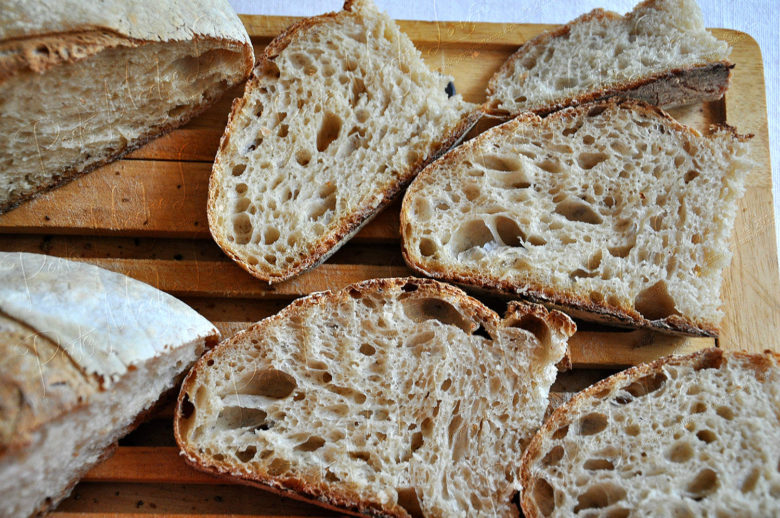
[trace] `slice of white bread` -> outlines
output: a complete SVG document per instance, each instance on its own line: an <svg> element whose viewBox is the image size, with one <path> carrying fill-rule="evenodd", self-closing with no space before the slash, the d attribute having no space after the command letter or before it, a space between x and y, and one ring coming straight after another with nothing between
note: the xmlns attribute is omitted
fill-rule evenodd
<svg viewBox="0 0 780 518"><path fill-rule="evenodd" d="M479 286L565 307L578 317L715 337L722 314L720 296L723 271L730 259L729 235L751 163L746 137L736 135L731 127L715 127L707 137L676 122L659 109L634 100L611 100L574 107L541 118L529 113L488 131L447 154L422 172L408 189L402 205L401 220L404 259L415 269L432 277Z"/></svg>
<svg viewBox="0 0 780 518"><path fill-rule="evenodd" d="M545 33L523 44L502 66L489 81L485 109L490 114L506 117L527 111L544 114L569 106L616 95L638 99L660 106L682 105L697 101L720 99L728 87L731 64L727 61L730 51L728 44L713 37L704 27L701 11L694 0L645 0L624 16L597 9L554 31Z"/></svg>
<svg viewBox="0 0 780 518"><path fill-rule="evenodd" d="M204 351L220 339L213 325L179 300L131 278L90 265L44 255L0 252L0 496L0 516L13 518L44 514L65 498L81 476L112 451L116 441L133 428L138 421Z"/></svg>
<svg viewBox="0 0 780 518"><path fill-rule="evenodd" d="M633 516L686 517L713 516L767 517L780 515L780 356L770 352L752 355L709 349L687 356L669 357L619 373L586 389L554 412L531 442L523 457L522 476L524 490L521 501L526 518L583 516L615 518Z"/></svg>
<svg viewBox="0 0 780 518"><path fill-rule="evenodd" d="M219 345L196 364L183 383L175 416L175 435L187 461L200 469L348 512L379 516L517 516L519 510L510 500L519 489L519 459L527 440L540 425L547 406L547 395L575 324L564 314L535 305L511 303L504 319L458 289L427 279L376 279L299 299L280 313L262 321Z"/></svg>
<svg viewBox="0 0 780 518"><path fill-rule="evenodd" d="M235 103L210 177L208 211L209 228L217 244L246 271L270 283L285 280L324 261L389 202L428 162L450 147L476 120L476 109L457 95L449 98L445 91L449 78L428 70L419 52L391 19L377 10L370 1L346 1L343 11L300 21L279 35L265 50L241 100Z"/></svg>
<svg viewBox="0 0 780 518"><path fill-rule="evenodd" d="M20 203L128 153L153 138L183 124L202 111L228 88L247 78L253 65L253 50L245 28L226 0L109 0L101 2L74 0L5 0L0 9L0 195L0 214Z"/></svg>

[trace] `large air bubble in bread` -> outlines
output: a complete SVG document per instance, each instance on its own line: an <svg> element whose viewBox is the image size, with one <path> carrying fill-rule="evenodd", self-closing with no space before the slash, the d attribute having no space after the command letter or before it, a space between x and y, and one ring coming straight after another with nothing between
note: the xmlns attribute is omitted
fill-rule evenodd
<svg viewBox="0 0 780 518"><path fill-rule="evenodd" d="M427 275L539 299L580 311L577 316L700 335L715 335L722 316L720 294L723 272L730 259L729 236L746 178L752 166L747 138L736 134L732 128L718 128L704 136L671 120L664 112L637 101L603 101L561 111L543 119L529 114L494 128L454 150L426 168L407 190L402 208L401 225L405 259L414 268Z"/></svg>
<svg viewBox="0 0 780 518"><path fill-rule="evenodd" d="M517 516L511 496L520 489L516 463L528 438L540 424L547 405L547 395L574 324L563 314L534 305L512 304L504 320L461 291L434 281L410 278L367 281L333 293L317 294L297 301L279 314L257 324L223 344L201 360L183 384L176 420L176 435L187 459L201 468L281 489L292 490L317 501L378 516Z"/></svg>
<svg viewBox="0 0 780 518"><path fill-rule="evenodd" d="M209 227L218 244L247 271L268 282L280 282L322 262L413 178L422 166L450 146L466 128L475 107L457 95L449 97L445 91L449 78L429 70L407 36L369 1L347 1L344 11L302 21L268 46L240 102L234 108L210 178ZM263 229L271 227L282 237L271 242L263 238ZM254 212L242 211L244 204L237 204L237 199L247 199ZM243 193L235 190L241 185L249 186Z"/></svg>

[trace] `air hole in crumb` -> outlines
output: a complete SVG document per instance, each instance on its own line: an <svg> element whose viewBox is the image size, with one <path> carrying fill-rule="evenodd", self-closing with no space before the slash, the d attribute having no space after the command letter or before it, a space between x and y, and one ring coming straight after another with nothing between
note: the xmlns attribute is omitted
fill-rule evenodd
<svg viewBox="0 0 780 518"><path fill-rule="evenodd" d="M237 458L242 462L248 462L254 459L257 452L256 447L252 446L248 446L246 449L236 452Z"/></svg>
<svg viewBox="0 0 780 518"><path fill-rule="evenodd" d="M562 458L564 453L564 448L560 445L556 445L544 456L541 462L545 466L557 465Z"/></svg>
<svg viewBox="0 0 780 518"><path fill-rule="evenodd" d="M412 434L411 443L411 451L412 453L418 450L423 444L424 440L421 432L418 431Z"/></svg>
<svg viewBox="0 0 780 518"><path fill-rule="evenodd" d="M330 383L332 380L332 375L328 372L327 371L322 374L321 378L324 383Z"/></svg>
<svg viewBox="0 0 780 518"><path fill-rule="evenodd" d="M706 430L701 430L696 433L696 438L708 444L717 440L717 435L713 431L704 429Z"/></svg>
<svg viewBox="0 0 780 518"><path fill-rule="evenodd" d="M506 245L512 247L523 247L523 244L526 238L525 234L516 221L505 216L497 216L494 221L495 228L502 242Z"/></svg>
<svg viewBox="0 0 780 518"><path fill-rule="evenodd" d="M574 508L574 513L587 509L595 509L607 507L625 498L626 494L626 490L614 483L610 482L603 482L594 485L587 489L586 492L578 496L577 504Z"/></svg>
<svg viewBox="0 0 780 518"><path fill-rule="evenodd" d="M306 149L301 149L296 152L295 157L297 163L302 166L307 166L310 161L312 157L311 152Z"/></svg>
<svg viewBox="0 0 780 518"><path fill-rule="evenodd" d="M247 243L251 240L253 229L252 223L249 216L245 213L233 215L232 221L233 229L235 236L235 242L242 245Z"/></svg>
<svg viewBox="0 0 780 518"><path fill-rule="evenodd" d="M536 166L549 173L555 174L564 171L559 161L555 159L547 159L542 161L534 163Z"/></svg>
<svg viewBox="0 0 780 518"><path fill-rule="evenodd" d="M585 135L582 140L585 145L591 145L595 142L595 138L591 135Z"/></svg>
<svg viewBox="0 0 780 518"><path fill-rule="evenodd" d="M266 228L264 235L264 244L268 245L272 244L278 240L280 236L279 230L273 227L268 227L270 228Z"/></svg>
<svg viewBox="0 0 780 518"><path fill-rule="evenodd" d="M267 468L269 475L274 476L278 476L289 470L290 466L290 462L284 459L278 458L274 458Z"/></svg>
<svg viewBox="0 0 780 518"><path fill-rule="evenodd" d="M590 109L587 113L588 118L589 117L593 117L597 116L601 114L607 109L607 105L606 104L602 104L594 107Z"/></svg>
<svg viewBox="0 0 780 518"><path fill-rule="evenodd" d="M295 450L307 452L315 451L324 446L326 442L324 438L316 436L310 437L304 442L295 446Z"/></svg>
<svg viewBox="0 0 780 518"><path fill-rule="evenodd" d="M415 488L411 487L397 488L398 498L398 505L404 509L411 518L423 518L424 514L421 508L420 502L416 492Z"/></svg>
<svg viewBox="0 0 780 518"><path fill-rule="evenodd" d="M231 169L232 176L239 176L243 174L246 169L246 165L244 164L238 164Z"/></svg>
<svg viewBox="0 0 780 518"><path fill-rule="evenodd" d="M555 212L562 215L568 220L582 222L590 224L601 224L603 220L597 212L584 201L569 197L558 203L555 208Z"/></svg>
<svg viewBox="0 0 780 518"><path fill-rule="evenodd" d="M643 397L661 388L667 380L667 376L661 372L646 375L636 380L623 389L635 398Z"/></svg>
<svg viewBox="0 0 780 518"><path fill-rule="evenodd" d="M583 466L586 469L591 471L606 470L614 470L614 464L610 461L606 459L592 458L586 461Z"/></svg>
<svg viewBox="0 0 780 518"><path fill-rule="evenodd" d="M252 373L237 382L236 387L238 393L243 394L255 395L278 399L282 399L287 397L292 394L297 385L295 379L289 374L277 369L269 368L261 371Z"/></svg>
<svg viewBox="0 0 780 518"><path fill-rule="evenodd" d="M567 435L569 427L568 425L564 425L556 430L552 435L552 439L557 440L564 438Z"/></svg>
<svg viewBox="0 0 780 518"><path fill-rule="evenodd" d="M501 157L490 155L480 155L474 160L476 164L478 164L487 169L498 171L516 171L521 169L521 164L517 159L508 157Z"/></svg>
<svg viewBox="0 0 780 518"><path fill-rule="evenodd" d="M689 461L693 457L694 451L691 445L686 442L677 442L671 446L666 455L669 460L673 462L680 463Z"/></svg>
<svg viewBox="0 0 780 518"><path fill-rule="evenodd" d="M695 500L699 501L717 490L719 483L717 473L711 469L705 468L699 472L689 484L686 489L690 496Z"/></svg>
<svg viewBox="0 0 780 518"><path fill-rule="evenodd" d="M692 405L691 412L693 414L703 413L706 411L707 407L705 403L698 401Z"/></svg>
<svg viewBox="0 0 780 518"><path fill-rule="evenodd" d="M472 334L489 340L493 340L492 336L488 333L484 326L480 324L479 326Z"/></svg>
<svg viewBox="0 0 780 518"><path fill-rule="evenodd" d="M359 351L362 354L366 356L371 356L375 354L376 353L376 349L372 346L369 344L365 343L360 346Z"/></svg>
<svg viewBox="0 0 780 518"><path fill-rule="evenodd" d="M685 173L684 178L685 183L687 184L699 176L699 172L694 170L690 170Z"/></svg>
<svg viewBox="0 0 780 518"><path fill-rule="evenodd" d="M725 406L719 406L716 410L717 415L727 420L732 420L735 415L734 411L729 407Z"/></svg>
<svg viewBox="0 0 780 518"><path fill-rule="evenodd" d="M317 136L317 150L321 152L325 151L332 142L338 138L342 125L342 119L337 115L331 112L325 112Z"/></svg>
<svg viewBox="0 0 780 518"><path fill-rule="evenodd" d="M592 413L582 417L579 422L579 434L583 436L598 434L608 427L608 419L606 415L599 413Z"/></svg>
<svg viewBox="0 0 780 518"><path fill-rule="evenodd" d="M577 162L581 168L587 170L591 170L599 164L607 160L608 156L604 153L580 153L577 157Z"/></svg>
<svg viewBox="0 0 780 518"><path fill-rule="evenodd" d="M553 487L544 479L540 478L535 481L532 492L532 498L539 512L544 516L548 516L552 514L555 509L555 500Z"/></svg>
<svg viewBox="0 0 780 518"><path fill-rule="evenodd" d="M449 243L456 255L470 249L483 246L487 243L493 240L492 234L484 221L480 219L476 219L467 222L461 225Z"/></svg>
<svg viewBox="0 0 780 518"><path fill-rule="evenodd" d="M442 383L441 388L441 390L447 392L451 386L452 382L453 381L449 378L448 378Z"/></svg>
<svg viewBox="0 0 780 518"><path fill-rule="evenodd" d="M519 320L513 321L510 324L511 327L522 329L529 332L536 337L541 344L548 344L550 341L550 330L546 322L538 316L531 314L527 314L522 316Z"/></svg>
<svg viewBox="0 0 780 518"><path fill-rule="evenodd" d="M433 256L436 252L436 246L433 240L429 238L421 238L419 245L419 251L422 256L427 257Z"/></svg>
<svg viewBox="0 0 780 518"><path fill-rule="evenodd" d="M242 194L246 193L248 189L248 185L245 183L240 183L236 185L235 189L236 193L241 194Z"/></svg>
<svg viewBox="0 0 780 518"><path fill-rule="evenodd" d="M680 315L676 309L674 300L669 294L666 282L664 280L660 280L653 285L641 291L636 297L634 301L635 309L645 318L649 320L657 320L666 318L672 315Z"/></svg>
<svg viewBox="0 0 780 518"><path fill-rule="evenodd" d="M193 414L195 410L195 406L193 404L190 400L188 393L185 393L181 404L179 410L179 414L181 418L185 419L189 419Z"/></svg>
<svg viewBox="0 0 780 518"><path fill-rule="evenodd" d="M229 406L222 409L218 415L217 421L227 429L234 429L251 428L255 429L262 425L266 424L267 420L267 413L263 410L251 408L247 408L235 406Z"/></svg>

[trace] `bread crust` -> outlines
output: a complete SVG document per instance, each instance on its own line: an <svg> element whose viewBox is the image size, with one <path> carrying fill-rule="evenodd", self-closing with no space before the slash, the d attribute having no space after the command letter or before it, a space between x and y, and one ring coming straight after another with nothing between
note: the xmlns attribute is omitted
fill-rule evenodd
<svg viewBox="0 0 780 518"><path fill-rule="evenodd" d="M335 292L317 292L294 301L280 312L254 324L221 343L202 357L189 372L183 382L174 413L174 435L186 462L195 468L215 476L271 491L279 495L314 504L333 510L359 516L386 517L409 517L408 513L399 505L388 506L362 499L352 492L338 489L323 481L314 481L287 476L276 477L265 472L247 472L232 467L226 462L213 461L201 455L187 443L181 422L186 418L187 392L192 389L200 373L207 368L210 358L220 349L242 341L249 333L256 334L293 314L299 313L312 306L360 296L362 293L379 292L413 286L416 295L446 296L453 299L488 329L515 323L512 318L522 315L532 315L542 320L554 331L567 337L575 332L576 327L571 319L559 311L548 311L540 306L519 302L511 303L503 320L493 311L458 288L429 279L407 277L373 279L354 284Z"/></svg>
<svg viewBox="0 0 780 518"><path fill-rule="evenodd" d="M236 125L236 119L247 102L250 92L260 87L265 79L263 71L274 64L274 60L302 31L344 15L345 11L352 13L359 9L359 2L347 0L343 12L332 12L301 20L288 27L268 44L258 62L241 98L234 101L209 180L207 210L208 226L213 239L226 254L243 269L255 277L272 284L282 282L314 268L325 261L358 232L365 225L392 202L398 193L405 189L422 170L458 143L483 115L479 107L462 119L458 125L434 144L431 153L426 157L421 157L403 173L398 175L398 180L376 195L382 197L375 206L366 206L347 215L335 229L319 238L309 249L305 257L288 265L280 274L247 263L230 243L216 221L218 210L216 201L219 193L219 177L225 174L221 159Z"/></svg>
<svg viewBox="0 0 780 518"><path fill-rule="evenodd" d="M687 365L697 370L714 368L719 369L724 361L731 357L740 358L748 361L748 366L754 369L758 380L765 376L767 370L780 361L780 354L767 350L760 354L751 354L743 352L725 352L718 348L709 348L688 355L668 356L649 363L641 364L604 379L578 393L567 402L557 408L536 433L522 456L521 469L521 481L523 489L532 487L534 479L530 471L531 464L543 454L541 450L543 439L562 427L570 423L571 417L580 407L585 405L594 395L611 390L614 386L642 378L648 375L661 372L664 367L672 365ZM523 492L520 501L524 515L528 518L542 518L531 501L530 492Z"/></svg>
<svg viewBox="0 0 780 518"><path fill-rule="evenodd" d="M510 113L498 107L498 101L488 101L482 107L487 115L506 121L526 111L542 116L568 107L615 97L635 99L655 105L669 107L683 105L698 101L714 101L719 99L725 94L730 82L731 71L735 65L726 60L709 63L701 63L679 68L674 68L658 73L633 80L604 85L600 88L577 96L560 98L545 105L533 109ZM502 76L506 76L512 70L515 63L521 60L536 47L547 44L553 39L567 35L573 25L593 20L614 21L622 20L623 16L617 13L597 8L556 29L542 34L524 43L512 54L489 80L487 88L487 97L493 95ZM655 0L647 0L635 7L635 11Z"/></svg>
<svg viewBox="0 0 780 518"><path fill-rule="evenodd" d="M695 322L679 315L672 315L656 320L649 320L633 309L609 304L605 301L598 302L570 291L563 291L531 281L520 284L479 273L461 272L434 264L427 267L420 264L418 255L407 247L407 228L414 225L407 200L414 196L421 184L412 183L405 196L401 211L402 254L408 266L419 273L433 278L489 290L510 297L520 296L528 300L569 313L574 317L628 327L644 327L667 333L711 337L718 337L719 329L715 322ZM611 106L640 112L663 121L667 128L673 131L700 136L697 131L678 122L660 108L635 99L608 98L552 113L547 118L573 118L592 110L603 110ZM461 158L483 142L508 136L518 127L527 123L539 123L543 117L529 112L525 112L487 133L482 134L440 158L435 167L445 167L459 162ZM727 125L712 125L711 131L727 131L737 140L746 141L752 138L753 134L739 135L734 128Z"/></svg>

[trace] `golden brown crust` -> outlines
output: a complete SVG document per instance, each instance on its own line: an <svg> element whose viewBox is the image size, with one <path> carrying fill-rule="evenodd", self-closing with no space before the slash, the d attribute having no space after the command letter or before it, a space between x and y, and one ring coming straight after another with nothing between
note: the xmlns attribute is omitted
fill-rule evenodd
<svg viewBox="0 0 780 518"><path fill-rule="evenodd" d="M273 61L302 31L345 15L351 15L358 2L347 0L344 6L344 11L328 13L296 22L274 38L265 49L263 56L259 59L252 77L247 83L242 97L233 104L210 177L207 210L208 226L213 239L224 252L243 269L255 277L272 284L282 282L314 268L325 261L374 217L392 202L395 197L426 167L459 142L462 137L475 125L483 114L482 109L476 109L461 120L457 126L443 135L442 140L434 144L428 156L420 158L404 172L398 175L398 179L381 192L381 201L374 207L366 207L351 213L341 221L339 226L312 244L306 256L288 265L282 273L273 273L249 264L233 249L216 222L217 210L216 206L219 190L218 176L221 169L221 155L225 153L230 137L234 130L235 120L245 105L250 92L260 87L267 76L264 71L274 68Z"/></svg>
<svg viewBox="0 0 780 518"><path fill-rule="evenodd" d="M630 98L661 106L672 106L688 104L697 101L713 101L721 98L728 89L731 71L734 67L728 60L709 63L701 63L684 67L674 68L631 81L619 82L573 97L564 97L537 108L525 110L543 116L565 108L612 97ZM547 44L552 39L564 36L570 32L572 25L593 20L617 21L624 18L616 12L595 9L558 28L540 35L524 43L509 57L489 80L487 90L487 97L492 96L501 77L506 77L513 68L515 63L536 47ZM486 114L508 121L522 112L509 113L497 106L498 101L484 103L483 108ZM634 12L641 9L642 5L653 3L654 0L648 0L634 8Z"/></svg>
<svg viewBox="0 0 780 518"><path fill-rule="evenodd" d="M610 304L605 300L598 301L578 295L571 291L564 291L530 281L519 284L480 273L455 271L434 263L426 267L417 262L414 255L407 247L406 228L415 226L409 215L409 210L406 200L414 196L422 184L412 183L407 192L401 212L402 254L409 267L423 275L450 282L482 288L510 297L520 296L528 300L569 313L574 317L628 327L644 327L668 333L712 337L720 335L716 323L704 322L695 322L678 315L673 315L657 320L649 320L633 309ZM480 146L483 141L498 140L504 135L509 135L522 124L544 124L547 119L579 117L583 113L614 107L631 110L662 121L668 129L684 134L699 135L697 131L681 124L660 108L635 99L610 98L555 112L545 118L529 112L524 113L442 156L433 166L438 169L459 162L461 156ZM734 128L726 125L713 127L713 131L728 131L735 138L742 141L750 139L753 135L739 135ZM435 174L424 171L419 175Z"/></svg>
<svg viewBox="0 0 780 518"><path fill-rule="evenodd" d="M480 324L489 331L501 326L513 327L515 317L522 315L532 315L541 319L555 331L570 336L576 330L573 322L563 314L556 311L549 312L541 306L520 302L511 304L503 320L493 311L458 288L430 279L407 277L396 278L372 279L348 286L336 292L318 292L294 301L280 312L257 323L221 343L202 357L188 373L182 385L174 414L174 436L187 462L197 469L216 476L232 480L341 512L362 516L387 517L409 517L404 508L398 505L386 505L362 499L352 492L322 480L309 480L286 476L274 476L264 472L249 472L238 470L227 463L205 458L187 444L183 434L182 423L186 416L185 402L201 371L207 368L209 360L222 348L241 342L246 334L250 332L262 334L264 329L292 314L303 312L309 307L325 303L333 303L363 294L400 289L416 296L450 297L479 322L472 322L474 331Z"/></svg>
<svg viewBox="0 0 780 518"><path fill-rule="evenodd" d="M780 354L767 350L762 354L753 354L742 352L725 352L718 348L710 348L686 355L664 357L650 363L641 364L616 374L598 382L577 394L567 402L557 408L533 437L523 455L521 463L521 483L523 488L532 488L533 480L530 470L531 466L542 454L542 440L561 428L570 424L571 417L580 405L584 405L592 396L611 390L614 386L630 382L661 371L667 365L688 365L697 370L713 368L719 369L724 362L733 357L748 360L748 366L754 368L758 379L767 372L769 368L776 367L780 359ZM536 507L531 502L530 491L524 493L521 498L522 511L527 518L539 518Z"/></svg>

